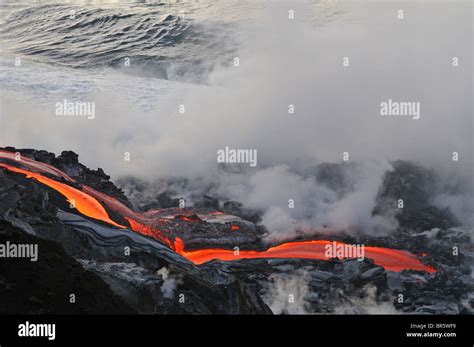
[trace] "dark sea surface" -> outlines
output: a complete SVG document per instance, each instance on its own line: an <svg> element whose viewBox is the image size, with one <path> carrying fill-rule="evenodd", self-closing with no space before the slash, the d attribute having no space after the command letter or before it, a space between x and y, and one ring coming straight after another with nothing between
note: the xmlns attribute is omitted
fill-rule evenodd
<svg viewBox="0 0 474 347"><path fill-rule="evenodd" d="M3 56L11 55L25 57L33 61L52 65L79 68L111 67L116 68L131 67L127 72L166 79L190 80L194 82L203 82L207 73L213 69L216 64L225 64L235 47L232 41L237 29L236 20L242 20L239 16L241 3L208 0L183 2L169 1L133 1L119 2L97 1L73 1L69 2L49 1L4 1L1 6L0 27L1 52ZM244 4L251 10L258 7L257 2Z"/></svg>

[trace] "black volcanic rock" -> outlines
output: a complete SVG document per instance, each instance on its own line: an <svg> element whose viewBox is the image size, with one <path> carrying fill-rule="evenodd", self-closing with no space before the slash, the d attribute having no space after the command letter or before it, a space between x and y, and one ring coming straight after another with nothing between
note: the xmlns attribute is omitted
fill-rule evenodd
<svg viewBox="0 0 474 347"><path fill-rule="evenodd" d="M32 263L28 260L0 260L0 305L5 297L12 303L4 306L4 313L125 313L224 314L271 314L270 310L255 291L229 274L220 276L219 283L214 282L214 276L194 266L184 258L154 240L128 230L118 230L71 213L63 197L55 191L21 175L10 173L6 174L0 169L0 242L39 243L40 261ZM174 293L168 297L170 278L177 278ZM69 293L74 293L81 304L68 304ZM158 271L165 268L170 272L170 277L165 279ZM125 256L123 250L130 247L131 255ZM185 303L179 301L179 294L185 295ZM46 191L48 198L44 199Z"/></svg>
<svg viewBox="0 0 474 347"><path fill-rule="evenodd" d="M247 220L255 224L261 222L262 212L254 209L245 208L242 203L234 201L225 201L220 209L224 212L238 216L245 220Z"/></svg>
<svg viewBox="0 0 474 347"><path fill-rule="evenodd" d="M369 260L250 259L227 262L215 260L197 266L156 240L126 229L118 229L84 216L69 208L64 196L34 180L0 169L0 242L38 242L44 262L31 265L29 261L16 264L12 259L0 264L0 308L4 305L4 313L33 313L54 312L83 313L133 312L159 314L257 314L280 313L362 313L383 312L456 314L474 312L472 296L474 285L470 267L474 252L470 237L465 233L447 228L453 221L430 203L430 173L414 164L401 162L394 164L395 170L387 175L378 198L376 212L381 213L401 195L413 212L401 211L400 228L389 235L351 234L328 234L319 236L326 239L406 250L421 256L424 263L437 268L436 274L405 270L398 273L387 271ZM248 222L259 220L258 212L247 209L238 202L218 201L222 211L243 217L246 221L237 219L230 222L210 223L201 220L216 204L215 197L205 196L201 205L188 216L191 221L182 220L179 214L170 220L174 233L186 241L186 249L239 246L243 249L262 249L268 245L263 243L264 227ZM50 163L82 182L112 196L120 193L101 169L93 171L78 163L75 153L65 152L58 157L44 151L22 150L24 155ZM166 191L148 195L148 187L137 181L131 192L142 189L139 201L152 204L175 204L172 194ZM67 295L74 289L78 298L76 306L68 304ZM337 166L328 166L323 180L329 180ZM297 295L295 303L288 303L288 293ZM453 246L460 246L460 255L453 256ZM334 185L344 177L334 172ZM230 228L235 223L241 229L235 230ZM396 301L401 293L405 301ZM185 299L183 303L178 300L182 294ZM59 292L50 294L56 286ZM126 248L131 252L127 255L123 252Z"/></svg>
<svg viewBox="0 0 474 347"><path fill-rule="evenodd" d="M433 176L432 172L418 165L411 162L401 161L397 161L393 163L394 171L387 172L377 198L377 205L372 214L384 214L386 209L397 210L396 217L399 223L400 227L414 231L419 231L430 230L434 228L446 229L458 225L454 217L450 211L441 209L435 206L431 205L430 198L434 188ZM404 205L404 209L397 209L397 203L398 199L403 199Z"/></svg>
<svg viewBox="0 0 474 347"><path fill-rule="evenodd" d="M75 153L72 151L63 151L60 156L59 155L56 159L56 162L64 161L66 163L73 163L78 164L79 162L78 160L79 156Z"/></svg>
<svg viewBox="0 0 474 347"><path fill-rule="evenodd" d="M80 264L67 254L59 243L29 235L5 221L0 220L0 244L6 244L7 240L11 244L38 244L38 261L34 262L24 258L6 258L0 260L0 314L91 314L129 314L135 312L123 299L116 295L104 281L97 275L84 269ZM70 294L75 294L76 303L69 303Z"/></svg>
<svg viewBox="0 0 474 347"><path fill-rule="evenodd" d="M110 177L100 168L96 170L91 170L78 161L79 155L72 151L63 151L57 158L55 154L43 150L25 149L19 149L12 147L3 147L5 148L0 148L12 152L18 152L25 156L40 162L49 164L59 169L80 183L87 185L95 189L111 196L117 199L129 207L131 207L131 204L121 189L117 187L114 183L110 181Z"/></svg>

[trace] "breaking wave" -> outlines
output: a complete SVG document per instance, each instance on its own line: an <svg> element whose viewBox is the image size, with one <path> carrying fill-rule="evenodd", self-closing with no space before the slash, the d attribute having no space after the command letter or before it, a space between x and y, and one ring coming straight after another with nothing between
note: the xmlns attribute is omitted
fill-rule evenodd
<svg viewBox="0 0 474 347"><path fill-rule="evenodd" d="M231 32L230 24L217 21L198 21L191 18L188 14L192 9L187 10L172 4L159 3L149 4L131 4L120 6L108 6L101 4L85 7L72 3L46 3L22 5L7 2L2 7L2 13L0 34L3 52L25 56L40 62L76 68L91 68L104 67L125 68L130 61L130 68L126 72L141 73L149 77L202 81L216 64L225 64L226 54L231 52L229 36Z"/></svg>

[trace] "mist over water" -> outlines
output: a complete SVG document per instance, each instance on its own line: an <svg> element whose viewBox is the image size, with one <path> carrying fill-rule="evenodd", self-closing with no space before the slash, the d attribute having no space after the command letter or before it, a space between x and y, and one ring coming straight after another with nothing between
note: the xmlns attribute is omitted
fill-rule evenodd
<svg viewBox="0 0 474 347"><path fill-rule="evenodd" d="M74 3L64 8L42 5L4 7L2 21L8 23L1 32L3 57L0 62L1 145L45 149L58 153L68 148L78 153L82 162L91 167L101 167L114 178L133 176L152 181L183 177L186 183L173 188L179 196L206 194L242 202L245 206L263 211L263 223L276 239L325 225L338 229L356 228L372 232L388 232L398 226L393 218L372 215L378 192L393 160L412 160L436 171L438 189L433 191L433 203L450 209L465 226L472 226L473 205L472 78L472 3L467 1L411 2L403 5L405 19L397 19L398 4L391 2L311 1L211 2L206 5L186 3L187 17L179 18L180 7L173 3L158 6L148 2L131 6L97 2L92 4ZM314 174L319 163L341 163L344 152L349 152L351 165L345 165L343 171L345 179L339 191L320 182ZM54 114L55 104L64 100L96 102L96 118L59 117ZM258 165L253 169L247 164L217 164L216 152L225 147L258 150ZM388 100L420 102L421 118L380 116L380 103ZM21 24L34 6L39 6L38 16L33 20L31 32L23 42L17 38L26 34ZM71 24L66 17L71 9L77 7L77 16ZM13 59L20 54L22 67L14 66ZM121 66L124 57L130 57L130 67ZM459 152L460 161L452 162L452 152ZM295 200L295 209L288 209L288 199ZM459 66L452 67L453 56L459 57ZM294 10L295 19L288 19L289 9ZM85 27L92 36L85 39L83 32ZM349 66L343 66L343 57L349 57ZM289 104L294 105L294 114L288 114ZM125 152L130 153L131 161L124 161ZM179 113L179 105L185 106L184 114ZM240 66L233 66L237 56Z"/></svg>

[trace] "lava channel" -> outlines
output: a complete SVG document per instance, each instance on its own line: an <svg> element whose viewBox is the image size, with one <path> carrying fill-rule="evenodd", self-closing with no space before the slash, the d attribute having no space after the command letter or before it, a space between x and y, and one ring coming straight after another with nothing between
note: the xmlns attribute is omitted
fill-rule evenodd
<svg viewBox="0 0 474 347"><path fill-rule="evenodd" d="M81 185L81 191L65 183L59 182L35 171L55 176L67 182L75 182L73 179L53 166L23 157L18 162L35 172L0 162L0 167L15 173L24 175L28 178L33 179L55 190L66 198L69 203L74 202L74 206L78 212L90 218L102 221L118 228L128 228L111 219L102 203L127 221L130 229L136 232L155 239L169 247L195 264L201 264L214 259L225 261L232 261L240 259L275 258L296 258L305 259L328 260L325 254L325 246L331 243L331 241L321 240L315 240L288 242L269 248L263 251L241 250L237 252L233 250L212 248L192 250L186 250L183 241L177 237L171 242L169 226L170 219L165 217L155 218L146 213L138 213L133 211L116 199L85 185ZM432 273L437 272L434 268L424 264L414 255L406 251L378 247L364 246L365 257L370 258L378 265L383 267L387 270L397 272L404 270L417 270ZM0 151L0 158L15 160L14 154L6 151ZM185 216L184 220L191 222L196 220ZM239 230L232 225L231 230Z"/></svg>
<svg viewBox="0 0 474 347"><path fill-rule="evenodd" d="M329 260L326 256L326 246L331 246L334 241L320 240L315 240L288 242L269 248L264 251L242 250L212 249L185 250L183 241L176 237L174 245L175 251L195 264L201 264L216 259L227 261L231 261L240 259L275 258L293 258L306 259ZM365 257L372 259L374 263L390 271L397 272L407 269L425 271L429 273L435 273L435 269L422 263L415 255L405 251L379 247L373 247L364 247ZM338 245L346 245L343 243L337 242Z"/></svg>

